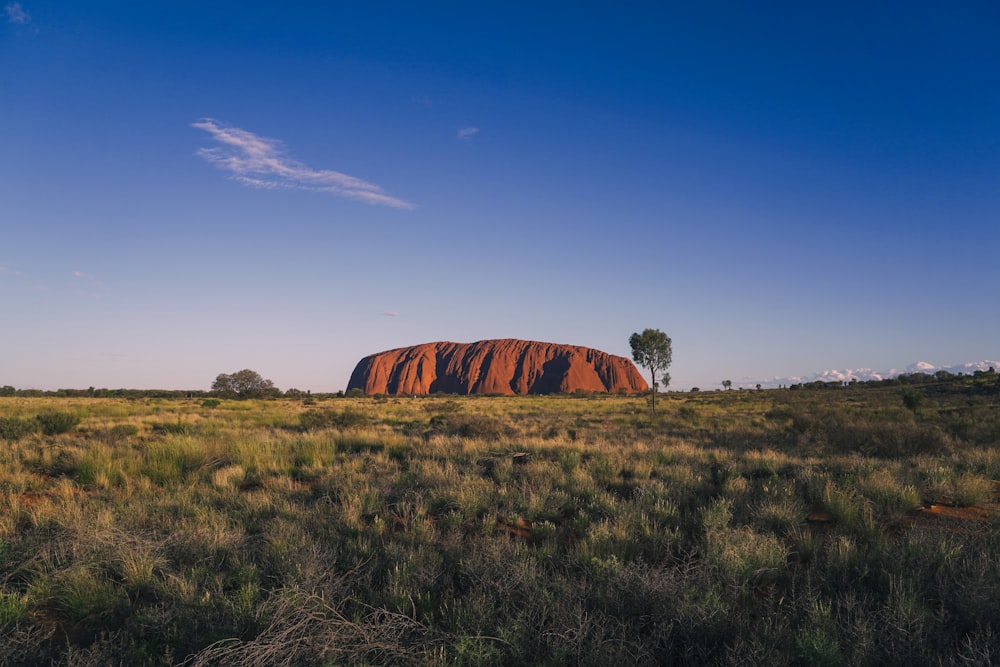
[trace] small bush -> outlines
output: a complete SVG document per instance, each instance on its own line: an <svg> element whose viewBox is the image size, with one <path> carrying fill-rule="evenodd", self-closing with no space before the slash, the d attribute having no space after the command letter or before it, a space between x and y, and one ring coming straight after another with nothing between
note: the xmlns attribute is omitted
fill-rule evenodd
<svg viewBox="0 0 1000 667"><path fill-rule="evenodd" d="M11 440L17 440L35 431L38 425L37 422L27 419L22 419L14 417L8 418L0 418L0 439Z"/></svg>
<svg viewBox="0 0 1000 667"><path fill-rule="evenodd" d="M900 479L900 473L891 471L887 469L880 469L865 478L858 480L857 485L862 494L874 504L875 508L883 514L890 516L904 514L918 508L921 504L920 494L914 486L906 483Z"/></svg>
<svg viewBox="0 0 1000 667"><path fill-rule="evenodd" d="M864 514L865 508L864 499L857 496L851 488L843 488L829 481L824 486L822 501L825 510L834 521L844 526L855 528L859 526Z"/></svg>
<svg viewBox="0 0 1000 667"><path fill-rule="evenodd" d="M689 420L697 418L699 413L697 408L693 406L689 405L682 405L678 407L677 412L678 417Z"/></svg>
<svg viewBox="0 0 1000 667"><path fill-rule="evenodd" d="M447 430L450 421L447 415L442 414L438 414L432 416L429 420L429 427L432 432L443 432Z"/></svg>
<svg viewBox="0 0 1000 667"><path fill-rule="evenodd" d="M182 435L189 433L191 430L191 426L179 420L176 422L153 423L151 426L153 431L157 433L167 434Z"/></svg>
<svg viewBox="0 0 1000 667"><path fill-rule="evenodd" d="M358 410L347 408L338 416L337 425L341 428L358 428L368 425L371 421L368 415Z"/></svg>
<svg viewBox="0 0 1000 667"><path fill-rule="evenodd" d="M139 432L139 426L132 424L117 424L110 429L109 432L110 437L114 440L123 440L128 438L137 436Z"/></svg>
<svg viewBox="0 0 1000 667"><path fill-rule="evenodd" d="M317 430L325 428L331 428L334 424L336 412L328 409L310 409L300 414L298 418L300 428L306 431Z"/></svg>
<svg viewBox="0 0 1000 667"><path fill-rule="evenodd" d="M218 407L222 402L218 399L210 398L204 400L201 405L202 407L207 408L214 408Z"/></svg>
<svg viewBox="0 0 1000 667"><path fill-rule="evenodd" d="M46 435L56 435L66 433L76 428L80 421L79 417L73 413L52 411L39 414L36 418L41 428L42 432Z"/></svg>
<svg viewBox="0 0 1000 667"><path fill-rule="evenodd" d="M499 419L481 415L470 415L461 417L457 416L450 421L446 432L450 435L459 436L465 438L473 438L485 440L497 440L507 437L512 437L514 430L510 425Z"/></svg>
<svg viewBox="0 0 1000 667"><path fill-rule="evenodd" d="M329 428L345 429L362 427L371 422L368 415L360 411L348 408L340 412L330 409L311 409L299 414L299 424L301 429L308 431Z"/></svg>
<svg viewBox="0 0 1000 667"><path fill-rule="evenodd" d="M916 412L924 400L921 394L914 392L905 392L902 396L902 400L905 407L911 411Z"/></svg>
<svg viewBox="0 0 1000 667"><path fill-rule="evenodd" d="M992 485L990 481L982 477L971 474L963 474L952 480L953 497L954 503L960 507L983 506L992 499Z"/></svg>

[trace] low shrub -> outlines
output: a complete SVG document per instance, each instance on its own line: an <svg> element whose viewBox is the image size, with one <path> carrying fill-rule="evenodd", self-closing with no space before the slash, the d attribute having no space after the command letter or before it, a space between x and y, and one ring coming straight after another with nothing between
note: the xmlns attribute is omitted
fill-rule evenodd
<svg viewBox="0 0 1000 667"><path fill-rule="evenodd" d="M960 507L984 506L993 496L991 481L978 475L966 473L958 476L952 480L952 495L955 504Z"/></svg>
<svg viewBox="0 0 1000 667"><path fill-rule="evenodd" d="M325 428L330 428L334 425L335 411L327 409L311 409L301 413L298 417L299 425L300 429L306 431L319 430Z"/></svg>
<svg viewBox="0 0 1000 667"><path fill-rule="evenodd" d="M430 417L428 424L431 431L436 432L445 432L449 425L450 421L447 415L441 414L437 414Z"/></svg>
<svg viewBox="0 0 1000 667"><path fill-rule="evenodd" d="M299 414L299 425L302 430L309 431L327 428L337 428L341 429L358 428L369 424L371 420L368 415L358 410L348 408L342 411L338 411L331 409L311 409Z"/></svg>
<svg viewBox="0 0 1000 667"><path fill-rule="evenodd" d="M340 428L357 428L365 426L371 422L371 418L365 413L357 410L346 408L339 416L336 422Z"/></svg>
<svg viewBox="0 0 1000 667"><path fill-rule="evenodd" d="M154 423L150 426L155 433L181 435L190 433L192 429L190 425L179 420L175 422L170 422Z"/></svg>
<svg viewBox="0 0 1000 667"><path fill-rule="evenodd" d="M134 424L117 424L109 430L109 436L114 440L123 440L128 438L137 436L140 430L138 426Z"/></svg>
<svg viewBox="0 0 1000 667"><path fill-rule="evenodd" d="M37 422L29 419L24 419L12 417L0 418L0 439L11 440L17 440L35 431L38 426Z"/></svg>
<svg viewBox="0 0 1000 667"><path fill-rule="evenodd" d="M75 414L68 412L51 411L42 413L37 415L36 419L45 435L56 435L66 433L76 428L80 422L80 418Z"/></svg>
<svg viewBox="0 0 1000 667"><path fill-rule="evenodd" d="M445 432L450 435L473 439L490 440L497 440L507 437L512 437L516 431L506 422L497 418L483 415L472 415L460 416L456 415L448 424Z"/></svg>
<svg viewBox="0 0 1000 667"><path fill-rule="evenodd" d="M852 488L844 488L828 480L823 490L822 505L833 521L843 526L855 528L860 525L865 513L865 499L856 494Z"/></svg>

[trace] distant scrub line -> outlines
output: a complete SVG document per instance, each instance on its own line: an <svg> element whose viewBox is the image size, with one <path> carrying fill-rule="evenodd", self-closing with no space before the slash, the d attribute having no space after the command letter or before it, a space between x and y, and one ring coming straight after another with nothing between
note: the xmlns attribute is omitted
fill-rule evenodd
<svg viewBox="0 0 1000 667"><path fill-rule="evenodd" d="M954 393L958 391L989 394L1000 392L1000 375L994 367L985 371L977 370L970 374L957 373L941 370L932 374L916 372L879 380L857 381L817 381L789 384L787 390L829 390L897 387L902 386L914 386L929 392ZM61 389L50 391L31 389L18 389L9 385L0 386L0 397L10 397L117 398L140 399L156 398L165 399L189 399L204 398L210 401L218 401L217 397L230 397L227 392L195 390L121 389L94 388L82 389ZM358 388L329 393L317 393L290 388L283 392L270 386L263 396L256 398L276 398L280 397L313 400L324 400L334 398L360 398L366 396L365 392ZM581 390L573 393L580 396L601 395L605 392ZM459 395L436 392L430 396ZM501 397L505 394L481 394L485 396ZM385 394L372 394L377 398L385 398ZM702 390L696 387L690 390L696 393ZM614 391L618 396L627 392Z"/></svg>

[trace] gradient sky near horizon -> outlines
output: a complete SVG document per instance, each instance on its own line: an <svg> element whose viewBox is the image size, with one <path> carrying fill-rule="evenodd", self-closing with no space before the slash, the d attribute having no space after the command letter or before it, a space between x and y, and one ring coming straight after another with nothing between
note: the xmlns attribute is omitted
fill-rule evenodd
<svg viewBox="0 0 1000 667"><path fill-rule="evenodd" d="M844 368L900 368L919 360L942 366L1000 357L1000 6L995 2L464 2L139 2L0 1L0 383L25 388L208 388L217 374L251 367L283 388L334 391L345 388L354 365L366 354L418 343L512 337L589 346L629 357L628 336L650 326L673 337L672 388L706 387Z"/></svg>

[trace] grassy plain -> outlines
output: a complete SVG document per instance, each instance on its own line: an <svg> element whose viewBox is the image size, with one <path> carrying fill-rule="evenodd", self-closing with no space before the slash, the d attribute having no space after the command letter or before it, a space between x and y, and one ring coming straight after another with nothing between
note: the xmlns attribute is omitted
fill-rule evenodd
<svg viewBox="0 0 1000 667"><path fill-rule="evenodd" d="M959 385L713 392L662 395L654 422L645 397L454 397L239 401L78 398L0 398L0 665L212 665L457 664L461 665L756 664L783 665L986 664L1000 659L1000 538L995 480L1000 479L1000 405L996 386Z"/></svg>

